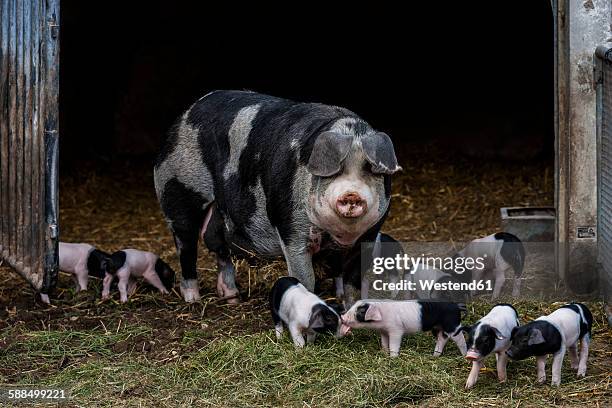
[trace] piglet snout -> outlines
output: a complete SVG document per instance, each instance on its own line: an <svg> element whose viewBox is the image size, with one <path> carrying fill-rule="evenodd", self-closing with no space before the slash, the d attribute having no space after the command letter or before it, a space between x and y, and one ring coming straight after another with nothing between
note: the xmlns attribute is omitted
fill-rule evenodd
<svg viewBox="0 0 612 408"><path fill-rule="evenodd" d="M357 218L363 216L367 211L367 202L356 192L347 192L338 198L336 204L336 212L341 216L345 218Z"/></svg>
<svg viewBox="0 0 612 408"><path fill-rule="evenodd" d="M468 350L465 356L466 359L471 361L478 360L481 358L481 354L476 351L471 349L469 350Z"/></svg>
<svg viewBox="0 0 612 408"><path fill-rule="evenodd" d="M342 324L340 330L340 337L346 336L347 334L351 333L351 327L345 324Z"/></svg>

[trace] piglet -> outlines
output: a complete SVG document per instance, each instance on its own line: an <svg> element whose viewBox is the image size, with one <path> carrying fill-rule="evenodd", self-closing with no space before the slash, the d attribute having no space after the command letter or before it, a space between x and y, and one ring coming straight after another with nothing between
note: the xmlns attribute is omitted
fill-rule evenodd
<svg viewBox="0 0 612 408"><path fill-rule="evenodd" d="M512 296L516 297L520 295L521 276L523 271L525 259L525 250L523 245L519 238L512 234L505 232L500 232L471 241L465 248L458 252L457 256L465 258L483 258L484 268L480 269L476 268L471 271L471 280L480 280L493 277L495 282L493 288L492 299L496 299L500 295L508 272L512 270L514 274L514 280Z"/></svg>
<svg viewBox="0 0 612 408"><path fill-rule="evenodd" d="M59 242L59 270L68 273L72 274L76 284L76 292L87 290L89 275L103 279L106 273L112 272L112 263L110 254L104 252L96 249L92 245L83 243L69 243Z"/></svg>
<svg viewBox="0 0 612 408"><path fill-rule="evenodd" d="M175 273L170 266L153 253L134 249L126 249L113 253L111 256L115 272L111 273L107 273L104 278L102 295L103 299L109 299L111 283L116 277L118 280L118 286L121 302L127 302L128 298L128 294L132 294L136 287L136 278L142 278L147 282L157 288L161 293L166 294L171 290L174 284Z"/></svg>
<svg viewBox="0 0 612 408"><path fill-rule="evenodd" d="M318 333L330 332L335 333L338 338L341 325L340 316L336 311L317 296L309 291L294 277L282 277L276 281L270 292L269 300L272 318L275 326L276 338L280 339L283 332L283 324L287 326L295 346L300 348L305 345L304 334L306 335L306 342L311 345L315 340Z"/></svg>
<svg viewBox="0 0 612 408"><path fill-rule="evenodd" d="M466 355L466 345L461 326L461 312L466 311L465 305L448 302L402 301L379 300L360 300L353 305L342 317L341 335L346 335L354 328L366 328L379 331L381 335L381 342L383 350L390 353L391 358L398 356L403 335L420 332L431 331L437 340L433 355L437 357L441 355L449 337L456 343L462 354Z"/></svg>
<svg viewBox="0 0 612 408"><path fill-rule="evenodd" d="M514 307L508 304L498 304L491 309L489 313L482 318L472 326L463 326L462 330L468 333L467 344L468 348L465 358L472 362L472 368L466 383L466 389L473 387L477 381L480 369L483 367L483 362L486 357L492 353L496 353L497 368L498 378L500 382L506 381L506 375L507 357L505 352L510 346L510 338L512 330L519 326L518 314Z"/></svg>
<svg viewBox="0 0 612 408"><path fill-rule="evenodd" d="M532 356L536 356L538 383L546 382L545 366L547 354L553 354L552 373L552 380L551 385L556 386L560 385L562 364L565 352L568 348L571 360L571 367L576 370L579 377L584 377L586 373L589 346L593 321L593 316L585 305L578 303L571 303L560 308L548 315L540 317L536 320L512 330L511 337L511 347L505 352L512 360L521 360ZM577 348L579 339L581 342L580 356L578 356Z"/></svg>

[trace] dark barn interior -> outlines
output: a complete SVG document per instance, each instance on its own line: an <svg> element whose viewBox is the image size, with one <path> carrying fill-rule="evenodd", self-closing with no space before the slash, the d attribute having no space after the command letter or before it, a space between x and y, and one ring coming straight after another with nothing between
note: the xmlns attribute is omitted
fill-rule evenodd
<svg viewBox="0 0 612 408"><path fill-rule="evenodd" d="M522 3L489 3L485 5L458 3L446 4L442 10L423 4L403 8L295 9L284 17L263 11L221 11L203 3L125 2L106 5L104 13L85 2L67 2L62 5L61 44L61 163L67 172L80 162L106 163L112 157L151 157L156 152L165 133L177 116L199 97L214 89L247 89L303 101L317 101L347 107L392 136L400 155L405 145L420 142L434 142L443 148L482 158L520 159L551 158L553 146L553 24L549 1Z"/></svg>

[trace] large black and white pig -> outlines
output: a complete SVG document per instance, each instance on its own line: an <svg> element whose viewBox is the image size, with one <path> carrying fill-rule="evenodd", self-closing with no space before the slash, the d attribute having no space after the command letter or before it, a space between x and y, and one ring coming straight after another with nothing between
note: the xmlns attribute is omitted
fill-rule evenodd
<svg viewBox="0 0 612 408"><path fill-rule="evenodd" d="M102 299L106 299L110 297L110 290L112 282L116 279L118 280L118 287L120 294L120 301L124 303L128 301L128 296L132 294L135 290L137 285L137 279L141 278L159 290L162 294L167 294L173 288L175 273L171 267L155 254L150 252L133 249L126 249L115 252L111 256L114 268L114 272L106 274L103 281Z"/></svg>
<svg viewBox="0 0 612 408"><path fill-rule="evenodd" d="M577 375L584 377L586 372L589 346L593 321L593 317L590 311L585 305L578 303L573 303L563 306L546 316L540 317L534 321L513 330L511 334L511 347L505 352L512 360L521 360L532 356L536 356L537 370L537 378L539 383L545 382L546 378L545 368L547 354L553 354L551 385L556 386L560 385L562 364L566 350L569 350L572 368L577 370ZM579 356L577 349L579 340L581 348Z"/></svg>
<svg viewBox="0 0 612 408"><path fill-rule="evenodd" d="M219 270L217 289L220 296L238 301L238 290L235 283L235 271L229 256L233 254L252 254L264 258L284 256L288 266L288 274L299 279L307 289L314 290L315 282L312 261L313 254L326 247L334 247L339 257L352 257L351 253L359 250L360 242L374 240L387 213L390 199L391 175L400 170L391 140L385 133L375 131L363 120L347 109L315 103L301 103L247 91L214 91L201 98L184 113L170 132L157 160L154 171L156 192L163 212L174 237L182 271L181 291L186 301L199 300L196 266L198 240L201 235L209 250L216 254ZM353 276L350 262L338 262L347 267L338 273L343 277L345 302L350 305L357 294L361 276Z"/></svg>
<svg viewBox="0 0 612 408"><path fill-rule="evenodd" d="M484 268L481 269L475 268L465 275L470 276L470 280L478 281L483 279L494 278L494 284L493 288L492 299L496 299L500 294L504 284L507 273L512 270L514 274L514 280L512 296L516 297L520 295L521 276L523 271L525 259L525 252L524 247L519 238L512 234L505 232L499 232L491 235L473 240L464 248L458 252L456 256L475 259L479 257L483 258Z"/></svg>
<svg viewBox="0 0 612 408"><path fill-rule="evenodd" d="M480 370L483 367L484 359L492 353L496 353L498 379L501 383L506 381L506 375L507 357L505 353L510 346L510 340L512 331L519 326L518 314L515 308L508 304L498 304L491 309L489 313L482 318L472 326L465 326L461 329L468 334L467 343L468 350L465 356L466 359L472 361L472 367L465 386L468 389L474 386L477 381Z"/></svg>
<svg viewBox="0 0 612 408"><path fill-rule="evenodd" d="M283 325L287 326L295 346L302 348L305 344L304 335L306 335L306 343L311 344L315 341L317 334L326 332L333 333L338 337L341 324L340 317L336 310L327 304L317 296L309 291L294 277L282 277L276 281L270 292L269 300L272 318L275 326L275 331L277 339L281 338L283 331Z"/></svg>
<svg viewBox="0 0 612 408"><path fill-rule="evenodd" d="M436 343L433 355L437 357L441 355L449 337L455 342L463 355L467 354L465 339L461 330L461 313L466 310L465 305L449 302L402 301L384 300L358 300L342 317L341 335L346 335L354 328L361 328L372 329L380 332L382 349L393 357L398 357L403 335L429 331L436 337Z"/></svg>

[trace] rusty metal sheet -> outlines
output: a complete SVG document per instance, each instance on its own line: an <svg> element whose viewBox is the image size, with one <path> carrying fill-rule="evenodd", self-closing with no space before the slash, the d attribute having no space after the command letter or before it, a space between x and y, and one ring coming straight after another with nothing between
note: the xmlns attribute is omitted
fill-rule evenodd
<svg viewBox="0 0 612 408"><path fill-rule="evenodd" d="M0 234L0 256L21 274L36 290L46 293L56 284L58 266L58 187L57 183L58 139L59 49L59 0L5 0L0 3Z"/></svg>

